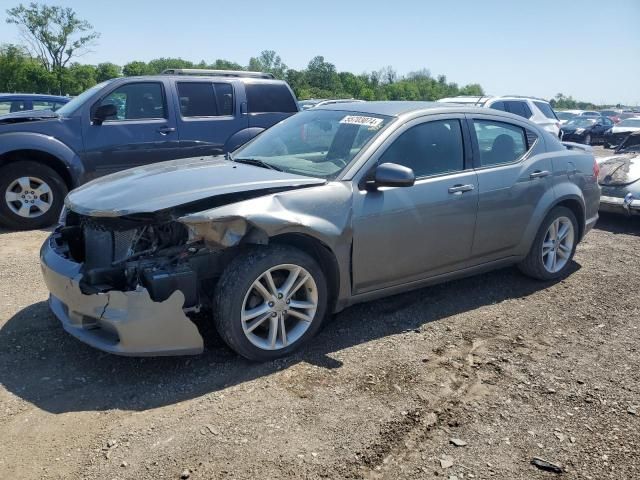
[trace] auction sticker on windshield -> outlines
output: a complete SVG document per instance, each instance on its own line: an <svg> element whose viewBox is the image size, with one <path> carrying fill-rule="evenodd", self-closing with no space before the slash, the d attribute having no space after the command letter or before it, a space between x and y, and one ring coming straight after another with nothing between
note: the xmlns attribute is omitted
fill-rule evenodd
<svg viewBox="0 0 640 480"><path fill-rule="evenodd" d="M378 127L383 123L383 119L373 117L363 116L348 115L343 118L340 122L342 124L350 124L366 126L373 129Z"/></svg>

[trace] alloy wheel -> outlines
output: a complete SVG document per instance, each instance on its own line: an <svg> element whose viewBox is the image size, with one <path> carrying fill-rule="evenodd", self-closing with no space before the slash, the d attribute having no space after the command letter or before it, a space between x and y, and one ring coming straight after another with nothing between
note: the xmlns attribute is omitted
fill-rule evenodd
<svg viewBox="0 0 640 480"><path fill-rule="evenodd" d="M300 266L292 264L281 264L273 267L264 272L254 281L244 297L241 313L242 327L245 335L250 342L257 347L264 350L278 350L286 347L298 341L309 328L315 316L318 306L318 291L316 283L312 276L307 270Z"/></svg>
<svg viewBox="0 0 640 480"><path fill-rule="evenodd" d="M543 264L546 270L551 273L556 273L563 269L571 257L574 245L574 229L572 221L566 217L562 216L555 219L551 224L546 232L542 246L542 258Z"/></svg>
<svg viewBox="0 0 640 480"><path fill-rule="evenodd" d="M53 194L49 185L40 178L31 176L27 176L18 178L9 184L5 192L5 201L10 210L17 215L24 218L33 218L38 217L46 213L51 207L53 203Z"/></svg>

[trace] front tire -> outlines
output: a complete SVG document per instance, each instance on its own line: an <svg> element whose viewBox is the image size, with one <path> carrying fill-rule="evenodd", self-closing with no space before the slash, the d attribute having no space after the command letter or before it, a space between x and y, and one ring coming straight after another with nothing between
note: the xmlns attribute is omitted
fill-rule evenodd
<svg viewBox="0 0 640 480"><path fill-rule="evenodd" d="M592 143L592 138L590 134L587 134L585 138L584 144L587 145L591 145Z"/></svg>
<svg viewBox="0 0 640 480"><path fill-rule="evenodd" d="M521 271L528 276L540 280L551 280L559 278L565 275L573 257L579 238L578 224L575 216L571 210L565 207L559 206L552 209L543 221L527 256L518 266Z"/></svg>
<svg viewBox="0 0 640 480"><path fill-rule="evenodd" d="M214 302L214 321L219 334L229 347L245 358L256 361L267 361L287 355L298 349L318 332L325 317L327 305L327 286L323 271L312 257L293 247L282 245L273 245L264 247L253 247L237 256L224 270L217 286Z"/></svg>
<svg viewBox="0 0 640 480"><path fill-rule="evenodd" d="M58 219L68 189L61 177L52 168L37 162L24 160L7 164L0 169L0 224L9 228L19 230L27 230L41 228L54 224Z"/></svg>

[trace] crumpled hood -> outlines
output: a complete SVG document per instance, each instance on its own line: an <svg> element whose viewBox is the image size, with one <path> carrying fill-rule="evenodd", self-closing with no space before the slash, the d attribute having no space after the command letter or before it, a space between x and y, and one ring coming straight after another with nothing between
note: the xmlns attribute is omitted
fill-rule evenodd
<svg viewBox="0 0 640 480"><path fill-rule="evenodd" d="M259 195L262 190L266 195L273 190L282 190L324 184L325 179L302 176L224 160L222 157L199 157L165 162L134 168L109 175L92 181L72 191L65 200L66 207L80 214L98 217L116 217L140 213L151 213L223 195L252 192Z"/></svg>
<svg viewBox="0 0 640 480"><path fill-rule="evenodd" d="M640 154L636 153L630 153L626 154L622 154L607 158L599 163L600 172L598 178L599 185L610 186L624 186L635 182L640 179Z"/></svg>
<svg viewBox="0 0 640 480"><path fill-rule="evenodd" d="M58 115L54 112L49 110L26 110L28 111L23 111L6 114L0 116L0 124L6 124L21 123L33 121L37 121L57 119Z"/></svg>

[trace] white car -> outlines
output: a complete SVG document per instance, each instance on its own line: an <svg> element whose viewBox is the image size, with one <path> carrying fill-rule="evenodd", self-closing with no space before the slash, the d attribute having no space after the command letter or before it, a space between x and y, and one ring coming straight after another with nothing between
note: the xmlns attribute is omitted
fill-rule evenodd
<svg viewBox="0 0 640 480"><path fill-rule="evenodd" d="M459 96L440 99L438 102L471 105L475 105L509 112L523 117L529 119L557 137L560 135L560 122L548 101L539 98L519 96Z"/></svg>

